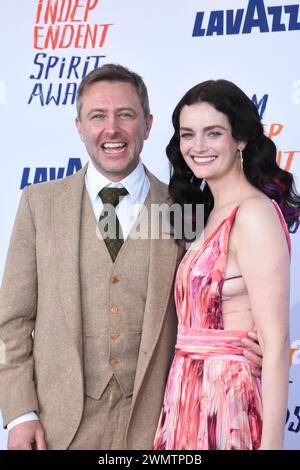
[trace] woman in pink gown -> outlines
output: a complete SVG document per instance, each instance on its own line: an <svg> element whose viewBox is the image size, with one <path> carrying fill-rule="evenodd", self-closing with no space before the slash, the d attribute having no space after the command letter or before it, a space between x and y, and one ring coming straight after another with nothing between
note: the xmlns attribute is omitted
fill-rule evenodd
<svg viewBox="0 0 300 470"><path fill-rule="evenodd" d="M173 200L181 205L203 203L205 210L205 228L202 236L191 245L180 265L176 276L175 293L179 325L175 355L169 375L162 409L154 443L154 449L222 449L226 450L279 449L283 447L284 427L287 403L288 375L288 336L290 231L296 230L299 224L300 199L293 188L293 176L277 166L275 144L264 135L258 112L252 101L233 83L223 80L204 82L190 89L178 104L173 114L174 134L167 148L167 155L174 169L169 188ZM262 380L251 374L252 363L245 353L247 332L251 329L257 331L263 354Z"/></svg>

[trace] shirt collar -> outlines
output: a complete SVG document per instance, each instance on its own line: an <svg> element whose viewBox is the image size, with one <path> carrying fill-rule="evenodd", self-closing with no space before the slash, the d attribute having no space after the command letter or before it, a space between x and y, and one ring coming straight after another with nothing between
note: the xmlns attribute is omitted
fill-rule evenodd
<svg viewBox="0 0 300 470"><path fill-rule="evenodd" d="M140 159L139 162L135 169L126 177L124 179L117 183L111 181L98 171L95 167L91 159L87 169L85 182L87 190L90 196L92 201L96 200L100 191L105 187L117 187L115 188L125 187L131 197L132 203L136 203L142 190L146 176L143 164Z"/></svg>

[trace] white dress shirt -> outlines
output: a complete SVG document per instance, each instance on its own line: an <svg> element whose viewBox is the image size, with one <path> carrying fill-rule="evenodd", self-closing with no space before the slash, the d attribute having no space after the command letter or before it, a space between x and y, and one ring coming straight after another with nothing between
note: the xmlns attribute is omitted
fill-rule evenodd
<svg viewBox="0 0 300 470"><path fill-rule="evenodd" d="M100 173L90 160L85 178L85 184L96 220L98 222L103 208L103 204L101 199L98 194L104 187L126 188L128 194L122 198L120 202L116 208L116 212L122 229L124 239L127 238L136 220L141 208L144 203L150 188L150 183L143 166L141 160L135 169L125 178L118 183L112 182ZM33 411L24 414L14 419L7 424L7 429L10 430L17 425L30 420L38 420L38 415Z"/></svg>
<svg viewBox="0 0 300 470"><path fill-rule="evenodd" d="M103 208L103 204L101 199L98 194L104 187L116 188L120 188L124 187L128 192L128 195L124 196L116 208L116 212L122 229L124 240L127 238L131 230L144 203L150 187L149 180L145 172L142 162L140 161L135 169L124 179L117 183L112 182L100 173L90 160L86 174L85 180L85 184L96 220L98 222Z"/></svg>

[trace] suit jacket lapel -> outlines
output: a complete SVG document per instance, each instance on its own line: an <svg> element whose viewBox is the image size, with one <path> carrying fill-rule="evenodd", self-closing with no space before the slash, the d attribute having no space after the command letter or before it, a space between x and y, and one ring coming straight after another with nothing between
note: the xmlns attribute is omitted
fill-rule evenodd
<svg viewBox="0 0 300 470"><path fill-rule="evenodd" d="M134 388L133 395L133 403L141 385L148 366L160 335L165 316L170 294L172 294L174 275L176 269L178 256L178 248L175 242L170 239L150 239L150 255L147 297L145 309L142 335ZM151 204L160 204L166 201L166 194L162 194L161 186L153 176L147 172L150 182L150 198ZM150 221L152 226L153 220Z"/></svg>
<svg viewBox="0 0 300 470"><path fill-rule="evenodd" d="M63 308L71 334L81 354L82 348L82 331L81 310L79 260L81 215L82 196L87 165L82 169L71 177L64 180L55 189L52 202L57 263L60 281L60 292Z"/></svg>

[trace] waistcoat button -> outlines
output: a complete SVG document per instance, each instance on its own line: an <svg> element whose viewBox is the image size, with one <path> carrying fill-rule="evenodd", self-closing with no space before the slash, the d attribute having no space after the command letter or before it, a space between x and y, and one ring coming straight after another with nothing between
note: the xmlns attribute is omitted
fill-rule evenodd
<svg viewBox="0 0 300 470"><path fill-rule="evenodd" d="M111 308L111 312L114 314L118 313L120 310L118 307L114 306Z"/></svg>

